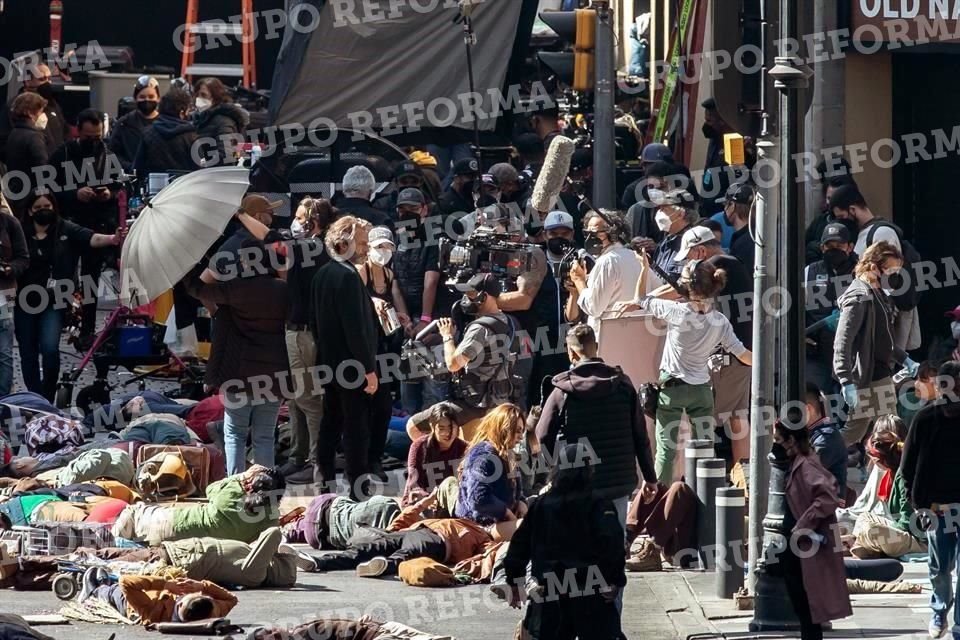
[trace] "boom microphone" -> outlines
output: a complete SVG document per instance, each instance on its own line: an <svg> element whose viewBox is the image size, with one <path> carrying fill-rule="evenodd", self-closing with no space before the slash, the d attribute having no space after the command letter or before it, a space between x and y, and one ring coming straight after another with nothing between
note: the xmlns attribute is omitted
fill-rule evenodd
<svg viewBox="0 0 960 640"><path fill-rule="evenodd" d="M552 141L546 154L543 166L536 180L530 202L532 207L540 212L548 212L554 209L558 197L565 183L575 148L574 140L558 135Z"/></svg>

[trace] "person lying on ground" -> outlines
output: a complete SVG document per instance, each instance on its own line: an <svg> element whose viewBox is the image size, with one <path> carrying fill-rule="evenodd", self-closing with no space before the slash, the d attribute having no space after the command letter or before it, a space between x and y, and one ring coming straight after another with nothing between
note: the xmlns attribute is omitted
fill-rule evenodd
<svg viewBox="0 0 960 640"><path fill-rule="evenodd" d="M414 640L452 640L452 636L436 636L393 621L380 622L365 615L358 620L335 618L323 618L310 621L288 629L278 628L258 628L249 636L249 640L392 640L402 638L408 638Z"/></svg>
<svg viewBox="0 0 960 640"><path fill-rule="evenodd" d="M456 421L456 408L448 403L440 402L431 408L430 422L431 432L418 438L412 444L409 451L407 466L407 480L402 501L402 506L408 506L426 496L445 479L454 475L457 466L466 453L467 443L459 437L460 426Z"/></svg>
<svg viewBox="0 0 960 640"><path fill-rule="evenodd" d="M359 527L349 540L346 550L312 555L315 565L311 570L320 572L355 569L359 577L378 577L384 575L396 575L401 562L415 558L424 557L452 566L482 552L493 540L490 533L484 528L469 520L453 518L415 520L418 515L435 503L437 496L436 491L404 511L404 516L413 521L404 529L389 531L368 527Z"/></svg>
<svg viewBox="0 0 960 640"><path fill-rule="evenodd" d="M117 519L113 529L114 537L146 541L153 546L163 541L197 537L207 537L252 542L266 529L278 525L279 517L277 506L285 488L285 481L277 468L268 469L256 464L245 472L211 484L206 488L207 503L178 508L139 503L126 508Z"/></svg>
<svg viewBox="0 0 960 640"><path fill-rule="evenodd" d="M285 528L287 542L300 542L309 544L313 549L346 549L349 541L359 527L370 527L378 529L387 529L401 511L397 499L383 496L373 496L364 502L357 502L350 498L332 493L316 496L308 506L303 518Z"/></svg>
<svg viewBox="0 0 960 640"><path fill-rule="evenodd" d="M303 562L292 548L282 544L282 533L280 527L271 527L261 533L253 544L207 537L195 538L164 542L158 547L139 549L118 548L96 549L81 548L76 550L74 557L79 563L93 559L110 562L161 563L167 566L183 568L188 578L195 580L208 580L226 588L291 587L296 583L298 564ZM305 564L305 569L313 564Z"/></svg>
<svg viewBox="0 0 960 640"><path fill-rule="evenodd" d="M82 602L89 598L94 598L111 606L123 615L143 625L165 622L193 622L224 617L237 605L237 598L227 590L209 581L198 581L184 578L169 580L161 577L128 575L121 576L117 584L102 584L107 579L105 572L88 571L84 576L84 585L80 597Z"/></svg>

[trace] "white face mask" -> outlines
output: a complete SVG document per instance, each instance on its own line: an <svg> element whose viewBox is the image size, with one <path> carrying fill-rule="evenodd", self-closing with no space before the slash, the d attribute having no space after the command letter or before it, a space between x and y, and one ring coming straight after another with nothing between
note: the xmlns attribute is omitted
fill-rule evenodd
<svg viewBox="0 0 960 640"><path fill-rule="evenodd" d="M48 123L48 117L46 113L42 112L36 120L35 125L37 129L43 130L47 127Z"/></svg>
<svg viewBox="0 0 960 640"><path fill-rule="evenodd" d="M665 212L661 210L658 210L655 216L655 221L658 228L663 232L667 232L672 225L672 221L669 215Z"/></svg>
<svg viewBox="0 0 960 640"><path fill-rule="evenodd" d="M960 341L960 321L955 321L951 323L951 329L952 335L955 340Z"/></svg>
<svg viewBox="0 0 960 640"><path fill-rule="evenodd" d="M651 188L647 190L650 203L657 205L663 202L666 195L666 192L660 189L655 188Z"/></svg>
<svg viewBox="0 0 960 640"><path fill-rule="evenodd" d="M197 97L195 100L195 106L198 111L202 112L208 109L212 106L212 102L209 98Z"/></svg>
<svg viewBox="0 0 960 640"><path fill-rule="evenodd" d="M388 264L392 258L393 250L389 249L375 248L369 248L369 259L375 264L379 266L384 266Z"/></svg>

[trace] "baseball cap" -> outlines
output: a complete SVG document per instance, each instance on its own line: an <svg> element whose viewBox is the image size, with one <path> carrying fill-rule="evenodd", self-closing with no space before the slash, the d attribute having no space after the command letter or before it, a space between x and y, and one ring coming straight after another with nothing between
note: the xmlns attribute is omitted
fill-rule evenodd
<svg viewBox="0 0 960 640"><path fill-rule="evenodd" d="M455 284L455 288L459 291L465 293L469 292L486 293L496 298L500 296L501 290L500 284L492 274L478 274L472 277L467 282Z"/></svg>
<svg viewBox="0 0 960 640"><path fill-rule="evenodd" d="M474 158L463 158L455 163L453 169L453 173L455 176L464 175L475 174L479 173L479 166L478 161Z"/></svg>
<svg viewBox="0 0 960 640"><path fill-rule="evenodd" d="M945 317L950 318L955 321L960 321L960 306L958 306L952 310L945 313Z"/></svg>
<svg viewBox="0 0 960 640"><path fill-rule="evenodd" d="M258 194L248 194L243 198L239 210L250 215L254 215L259 213L270 212L276 210L282 205L282 201L270 201L265 196Z"/></svg>
<svg viewBox="0 0 960 640"><path fill-rule="evenodd" d="M751 204L754 198L754 191L753 187L745 183L739 182L730 185L722 199L718 199L717 202L724 202L722 203L733 202L739 204Z"/></svg>
<svg viewBox="0 0 960 640"><path fill-rule="evenodd" d="M695 247L711 241L716 241L716 236L712 230L703 226L694 226L685 232L682 237L680 249L675 256L675 260L682 260L686 259L691 249Z"/></svg>
<svg viewBox="0 0 960 640"><path fill-rule="evenodd" d="M393 178L397 179L404 176L411 175L421 178L421 172L418 166L414 162L407 160L398 164L393 173Z"/></svg>
<svg viewBox="0 0 960 640"><path fill-rule="evenodd" d="M484 173L481 177L481 184L485 185L497 187L499 186L499 182L495 176L488 173Z"/></svg>
<svg viewBox="0 0 960 640"><path fill-rule="evenodd" d="M644 163L652 163L666 161L672 161L672 152L667 145L660 143L650 143L645 146L641 152L640 161Z"/></svg>
<svg viewBox="0 0 960 640"><path fill-rule="evenodd" d="M591 149L579 148L574 151L571 159L569 172L578 171L591 167L593 163L593 153Z"/></svg>
<svg viewBox="0 0 960 640"><path fill-rule="evenodd" d="M371 229L368 234L368 242L371 247L378 247L387 244L394 244L393 235L389 228L383 226L379 226Z"/></svg>
<svg viewBox="0 0 960 640"><path fill-rule="evenodd" d="M836 222L834 222L829 224L825 227L821 237L821 245L828 243L826 242L837 241L847 243L851 243L851 237L850 232L846 225Z"/></svg>
<svg viewBox="0 0 960 640"><path fill-rule="evenodd" d="M563 228L574 229L574 219L569 213L557 210L551 212L545 217L543 226L545 230L549 230L559 228Z"/></svg>
<svg viewBox="0 0 960 640"><path fill-rule="evenodd" d="M399 191L397 202L397 206L410 204L415 205L422 205L426 202L423 194L418 188L409 187Z"/></svg>

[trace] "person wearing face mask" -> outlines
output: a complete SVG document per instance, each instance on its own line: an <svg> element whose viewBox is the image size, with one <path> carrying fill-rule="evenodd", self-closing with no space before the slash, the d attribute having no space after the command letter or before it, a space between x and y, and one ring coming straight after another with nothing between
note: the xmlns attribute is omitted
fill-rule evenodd
<svg viewBox="0 0 960 640"><path fill-rule="evenodd" d="M828 204L835 217L839 220L849 220L855 223L859 231L855 242L854 251L860 256L871 245L880 242L887 242L903 254L910 256L909 251L914 248L905 241L902 230L895 225L874 215L868 206L862 194L854 184L840 186L832 192ZM894 339L897 346L905 351L919 348L921 344L919 317L916 307L916 300L911 298L911 290L915 295L917 282L904 282L903 270L901 273L894 275L886 286L889 293L897 292L893 299L898 311L894 333ZM909 273L906 277L917 278L914 273ZM917 261L917 255L912 260Z"/></svg>
<svg viewBox="0 0 960 640"><path fill-rule="evenodd" d="M704 123L702 127L702 133L707 142L707 148L701 192L707 201L711 202L729 188L730 177L727 170L728 164L724 157L724 135L728 133L734 133L734 129L728 124L720 114L716 100L711 97L700 103L704 110ZM711 215L716 210L708 212Z"/></svg>
<svg viewBox="0 0 960 640"><path fill-rule="evenodd" d="M622 221L616 213L607 211L602 214L592 210L584 217L585 250L595 258L596 262L588 275L584 265L578 260L570 270L570 295L576 299L578 308L588 316L587 322L599 336L600 320L604 313L611 311L616 303L632 299L634 286L641 274L641 265L633 251L623 245L618 234L618 226ZM567 320L573 322L578 320L567 313Z"/></svg>
<svg viewBox="0 0 960 640"><path fill-rule="evenodd" d="M729 253L740 260L751 274L754 268L756 246L750 232L750 222L751 210L754 199L754 190L751 185L744 183L735 183L729 187L724 197L723 216L727 222L734 230L730 240Z"/></svg>
<svg viewBox="0 0 960 640"><path fill-rule="evenodd" d="M192 102L189 94L180 89L172 89L160 99L159 114L152 126L144 130L133 167L138 176L145 177L150 173L187 172L200 168L200 160L194 151L194 146L198 138L196 127L188 118Z"/></svg>
<svg viewBox="0 0 960 640"><path fill-rule="evenodd" d="M878 416L896 412L896 393L892 377L899 363L913 376L919 367L895 342L894 332L896 309L884 287L890 275L901 268L903 260L899 250L888 242L878 242L868 248L860 258L854 270L855 279L838 299L840 314L834 343L833 364L834 375L841 385L843 398L847 406L847 420L843 433L847 445L860 443L868 432L872 421Z"/></svg>
<svg viewBox="0 0 960 640"><path fill-rule="evenodd" d="M415 188L405 188L398 193L396 210L397 224L397 247L393 257L393 267L398 285L403 295L407 311L413 324L406 331L407 337L412 338L425 328L432 321L435 314L448 313L454 303L451 292L441 282L437 236L428 237L428 226L425 222L429 210L423 192ZM407 414L412 415L445 399L448 391L448 383L427 378L411 377L401 381L401 402ZM438 229L430 228L430 234L438 234Z"/></svg>
<svg viewBox="0 0 960 640"><path fill-rule="evenodd" d="M453 177L450 184L441 197L438 203L438 209L444 218L452 215L458 218L471 213L476 209L473 194L475 181L480 180L480 168L478 162L474 157L460 159L454 164L452 172Z"/></svg>
<svg viewBox="0 0 960 640"><path fill-rule="evenodd" d="M840 542L838 538L839 529L835 513L839 505L836 480L821 464L810 442L808 430L804 427L802 418L797 418L795 427L778 420L773 429L773 456L788 465L783 527L789 534L788 543L777 555L778 573L783 576L789 598L799 619L802 640L823 640L823 623L852 615Z"/></svg>
<svg viewBox="0 0 960 640"><path fill-rule="evenodd" d="M38 95L45 100L44 115L40 122L48 155L51 154L71 136L70 127L56 98L56 93L51 82L51 71L48 65L41 63L36 55L27 57L21 70L22 85L19 95L29 92ZM6 140L12 130L12 101L0 113L0 149L4 148Z"/></svg>
<svg viewBox="0 0 960 640"><path fill-rule="evenodd" d="M129 173L133 171L133 165L145 131L151 127L160 115L158 108L160 99L160 90L158 81L150 76L141 76L134 88L133 95L136 105L136 109L117 120L110 135L109 146L110 151L118 158L125 172Z"/></svg>
<svg viewBox="0 0 960 640"><path fill-rule="evenodd" d="M233 165L236 161L236 145L249 124L249 112L234 103L226 87L218 78L204 78L197 82L194 89L194 106L196 110L194 119L200 139L216 143L209 148L214 149L204 166Z"/></svg>
<svg viewBox="0 0 960 640"><path fill-rule="evenodd" d="M838 166L834 169L832 164L829 175L826 161L821 162L817 167L817 171L821 176L822 200L819 204L818 212L805 231L806 253L805 262L809 264L821 258L820 238L826 225L837 220L829 206L829 200L834 190L844 185L857 185L849 174L851 170L846 160L841 157L838 161Z"/></svg>
<svg viewBox="0 0 960 640"><path fill-rule="evenodd" d="M97 249L120 246L123 234L104 235L60 218L57 201L51 194L34 193L25 201L26 219L24 231L30 256L30 263L18 280L19 291L15 313L15 327L25 387L30 391L41 394L52 401L59 381L60 361L59 345L65 309L63 295L53 293L62 288L64 282L73 284L80 256L91 248ZM40 364L42 358L42 379Z"/></svg>
<svg viewBox="0 0 960 640"><path fill-rule="evenodd" d="M655 218L655 223L663 235L652 254L652 262L656 264L672 279L678 278L683 266L676 258L682 247L683 234L700 220L693 195L687 189L677 188L664 193L651 192L651 200L658 206Z"/></svg>
<svg viewBox="0 0 960 640"><path fill-rule="evenodd" d="M78 139L66 143L49 159L57 173L56 180L61 189L58 198L64 217L95 232L109 235L115 232L118 224L118 210L115 194L112 189L122 171L121 167L115 156L108 153L103 141L103 113L89 108L77 115ZM81 331L79 345L82 349L92 342L96 319L98 282L103 269L117 259L114 253L108 250L91 250L84 253L82 260L81 277L89 281L94 296L83 304Z"/></svg>
<svg viewBox="0 0 960 640"><path fill-rule="evenodd" d="M331 259L324 246L324 238L327 231L341 213L325 199L303 198L297 209L304 211L303 236L287 243L287 248L285 277L289 291L285 333L287 353L293 386L293 396L286 398L289 411L292 435L291 449L288 460L280 469L289 484L308 484L314 481L313 457L316 449L323 409L323 393L308 370L316 363L316 343L308 325L309 302L313 275ZM263 220L272 221L268 201L260 195L251 201L245 200L249 211L242 207L235 216L251 236L267 244L285 240L278 230L271 229Z"/></svg>
<svg viewBox="0 0 960 640"><path fill-rule="evenodd" d="M4 194L14 213L22 219L26 200L37 185L33 171L34 167L42 167L48 164L48 152L44 137L43 128L46 116L44 112L47 100L32 92L24 92L13 101L10 110L10 116L12 127L6 143L6 174L3 181Z"/></svg>
<svg viewBox="0 0 960 640"><path fill-rule="evenodd" d="M454 383L451 402L456 408L456 421L462 430L462 437L468 441L472 440L477 421L498 405L514 401L524 390L514 388L514 376L515 362L519 353L519 343L516 322L498 308L498 299L501 294L501 285L492 274L478 274L466 282L455 286L463 295L460 305L466 315L475 318L464 327L461 341L457 344L454 337L456 329L451 318L441 318L438 324L439 333L442 337L444 362L450 372L459 376ZM406 430L412 441L429 432L431 412L429 408L411 416Z"/></svg>
<svg viewBox="0 0 960 640"><path fill-rule="evenodd" d="M806 326L831 317L826 326L808 338L806 350L806 378L830 395L838 390L833 375L833 360L836 320L839 316L837 300L853 280L858 257L853 251L852 236L849 227L840 222L832 222L825 227L821 240L821 259L807 266L804 271L804 280L806 292Z"/></svg>
<svg viewBox="0 0 960 640"><path fill-rule="evenodd" d="M324 388L324 410L315 452L314 482L321 488L333 487L336 480L334 461L338 445L342 445L345 461L345 472L351 498L359 500L367 498L370 467L371 427L372 407L380 385L377 369L377 353L380 331L376 310L357 268L367 259L369 223L350 215L343 215L332 224L325 235L324 242L331 260L315 273L311 285L308 324L317 348L316 365L334 373L333 378Z"/></svg>
<svg viewBox="0 0 960 640"><path fill-rule="evenodd" d="M945 314L951 321L950 327L952 339L956 345L951 354L951 359L954 360L960 361L960 306L959 306Z"/></svg>

